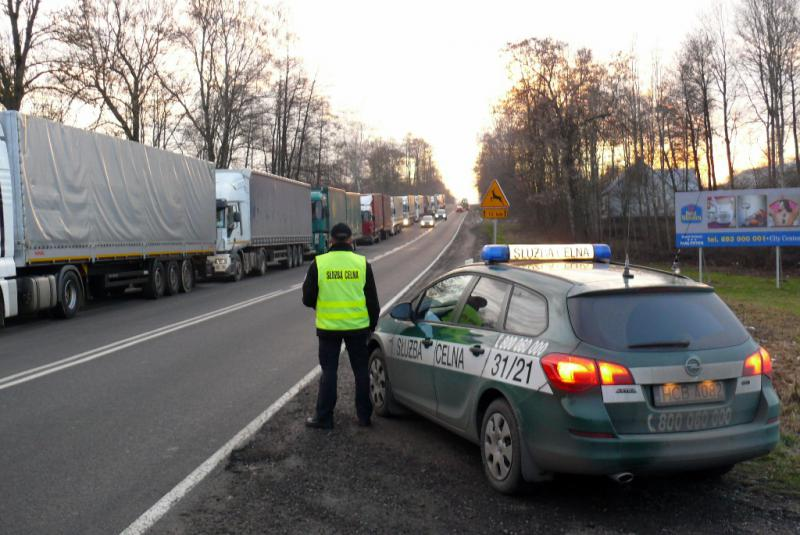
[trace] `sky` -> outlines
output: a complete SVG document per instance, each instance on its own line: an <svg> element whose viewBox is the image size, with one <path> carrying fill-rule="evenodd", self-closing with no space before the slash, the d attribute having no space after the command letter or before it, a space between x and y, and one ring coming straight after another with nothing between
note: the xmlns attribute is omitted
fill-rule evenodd
<svg viewBox="0 0 800 535"><path fill-rule="evenodd" d="M491 125L491 108L511 85L506 73L506 60L502 51L507 43L530 37L550 37L567 42L573 50L583 47L591 48L600 60L610 59L616 51L635 51L643 68L658 54L663 64L670 64L687 33L699 24L700 17L711 9L719 0L674 0L667 2L644 0L519 0L449 1L435 0L291 0L286 3L291 27L298 39L298 51L311 75L316 75L336 111L352 116L367 125L375 135L401 140L410 131L430 142L445 181L455 196L477 201L473 168L478 154L480 134Z"/></svg>

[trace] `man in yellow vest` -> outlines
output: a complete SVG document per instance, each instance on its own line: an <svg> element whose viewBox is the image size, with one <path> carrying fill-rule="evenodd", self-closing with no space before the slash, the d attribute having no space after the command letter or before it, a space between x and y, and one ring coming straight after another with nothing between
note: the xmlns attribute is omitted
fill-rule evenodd
<svg viewBox="0 0 800 535"><path fill-rule="evenodd" d="M328 252L316 257L309 269L303 285L303 305L316 309L316 326L319 343L319 360L322 371L319 386L315 415L306 419L306 427L330 429L334 426L333 413L337 396L337 373L340 350L343 340L348 353L355 380L355 403L359 426L371 426L372 403L370 398L367 342L378 321L380 310L376 287L371 267L364 256L353 253L351 229L345 223L337 223L331 230L332 244Z"/></svg>

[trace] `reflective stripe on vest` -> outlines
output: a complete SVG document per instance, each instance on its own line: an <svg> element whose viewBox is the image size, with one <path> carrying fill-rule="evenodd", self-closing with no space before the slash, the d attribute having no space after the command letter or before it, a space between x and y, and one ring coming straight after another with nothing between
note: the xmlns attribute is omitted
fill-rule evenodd
<svg viewBox="0 0 800 535"><path fill-rule="evenodd" d="M316 327L323 330L336 331L344 331L365 329L369 327L369 318L364 291L366 276L366 258L349 251L332 251L316 257L319 290L316 308Z"/></svg>

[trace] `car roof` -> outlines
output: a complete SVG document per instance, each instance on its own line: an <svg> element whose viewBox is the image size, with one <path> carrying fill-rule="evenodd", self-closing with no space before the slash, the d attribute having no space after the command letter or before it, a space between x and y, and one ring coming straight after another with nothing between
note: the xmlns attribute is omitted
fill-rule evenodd
<svg viewBox="0 0 800 535"><path fill-rule="evenodd" d="M588 294L640 292L650 290L679 291L714 291L711 287L694 281L684 276L641 266L629 266L630 278L622 277L626 267L622 264L585 261L567 261L565 262L523 262L483 264L477 263L466 265L451 272L469 272L497 277L551 294L565 294L569 297Z"/></svg>

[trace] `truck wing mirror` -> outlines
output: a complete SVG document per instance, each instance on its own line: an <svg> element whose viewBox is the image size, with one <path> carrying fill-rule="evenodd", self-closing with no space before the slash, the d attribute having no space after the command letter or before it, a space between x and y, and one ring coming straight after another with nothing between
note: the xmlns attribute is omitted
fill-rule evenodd
<svg viewBox="0 0 800 535"><path fill-rule="evenodd" d="M391 317L397 320L404 321L414 321L414 312L411 303L400 303L396 305L391 309L390 314Z"/></svg>
<svg viewBox="0 0 800 535"><path fill-rule="evenodd" d="M237 212L236 211L233 215L233 221L236 223L240 223L241 221L241 213Z"/></svg>

